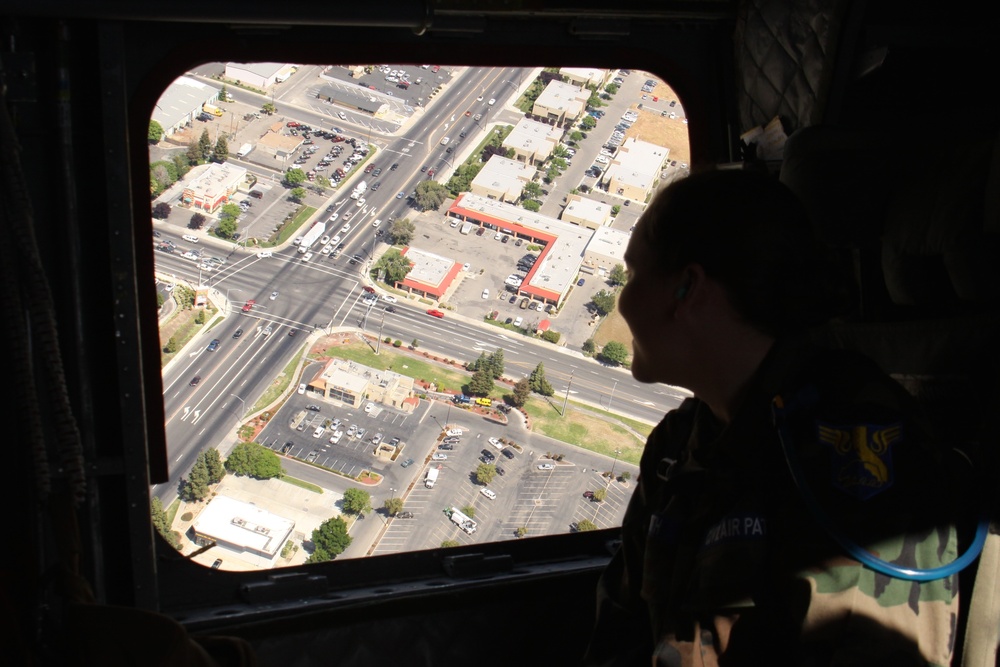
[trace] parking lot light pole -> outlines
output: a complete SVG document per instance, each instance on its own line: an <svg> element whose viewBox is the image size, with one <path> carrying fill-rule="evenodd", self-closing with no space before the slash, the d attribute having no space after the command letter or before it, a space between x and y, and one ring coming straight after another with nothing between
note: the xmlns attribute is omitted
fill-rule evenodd
<svg viewBox="0 0 1000 667"><path fill-rule="evenodd" d="M614 471L617 461L617 459L622 451L619 449L617 449L613 451L615 452L615 457L611 471L611 478L613 481L614 477Z"/></svg>

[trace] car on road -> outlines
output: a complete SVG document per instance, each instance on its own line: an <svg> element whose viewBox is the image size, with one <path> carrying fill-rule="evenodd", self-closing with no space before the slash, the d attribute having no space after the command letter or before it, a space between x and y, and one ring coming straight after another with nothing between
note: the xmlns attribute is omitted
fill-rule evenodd
<svg viewBox="0 0 1000 667"><path fill-rule="evenodd" d="M288 335L288 337L294 337L297 333L298 330L294 328L290 328Z"/></svg>
<svg viewBox="0 0 1000 667"><path fill-rule="evenodd" d="M216 338L211 341L207 347L207 351L215 351L219 346L221 341Z"/></svg>
<svg viewBox="0 0 1000 667"><path fill-rule="evenodd" d="M197 236L185 234L186 235L182 235L182 239L192 243L198 243L199 241L198 237Z"/></svg>
<svg viewBox="0 0 1000 667"><path fill-rule="evenodd" d="M242 312L250 312L253 308L256 303L255 300L250 300L246 301L245 305L242 308Z"/></svg>
<svg viewBox="0 0 1000 667"><path fill-rule="evenodd" d="M278 291L274 291L270 294L269 299L272 300L276 300L279 294Z"/></svg>
<svg viewBox="0 0 1000 667"><path fill-rule="evenodd" d="M496 102L495 98L491 98L488 102L488 105L493 106Z"/></svg>
<svg viewBox="0 0 1000 667"><path fill-rule="evenodd" d="M393 163L390 168L390 171L395 171L399 166L399 164L397 163Z"/></svg>
<svg viewBox="0 0 1000 667"><path fill-rule="evenodd" d="M400 463L401 467L405 468L413 464L414 460L412 458L408 458L402 462Z"/></svg>
<svg viewBox="0 0 1000 667"><path fill-rule="evenodd" d="M195 386L199 384L201 380L201 377L196 375L192 379L189 383L189 386Z"/></svg>
<svg viewBox="0 0 1000 667"><path fill-rule="evenodd" d="M310 411L318 412L322 409L319 406L312 404L306 406L306 409Z"/></svg>
<svg viewBox="0 0 1000 667"><path fill-rule="evenodd" d="M490 489L484 487L480 489L480 493L491 500L495 500L497 496L495 492Z"/></svg>
<svg viewBox="0 0 1000 667"><path fill-rule="evenodd" d="M301 395L305 393L307 387L307 383L302 383L298 386L297 391L297 393Z"/></svg>
<svg viewBox="0 0 1000 667"><path fill-rule="evenodd" d="M237 339L241 337L243 333L243 329L242 328L238 328L234 333L232 337L232 338Z"/></svg>
<svg viewBox="0 0 1000 667"><path fill-rule="evenodd" d="M257 257L260 258L268 258L273 256L273 252L271 251L261 251L257 253Z"/></svg>
<svg viewBox="0 0 1000 667"><path fill-rule="evenodd" d="M395 297L391 295L385 294L381 296L381 300L388 303L396 303L397 301L396 297Z"/></svg>
<svg viewBox="0 0 1000 667"><path fill-rule="evenodd" d="M552 470L554 469L554 465L550 463L542 463L537 465L537 469L540 470L547 471Z"/></svg>
<svg viewBox="0 0 1000 667"><path fill-rule="evenodd" d="M448 456L447 454L439 453L437 453L437 452L433 454L431 458L436 461L447 460Z"/></svg>
<svg viewBox="0 0 1000 667"><path fill-rule="evenodd" d="M390 313L396 313L396 309L392 306L388 306L384 308L384 311Z"/></svg>
<svg viewBox="0 0 1000 667"><path fill-rule="evenodd" d="M429 315L439 318L444 318L445 314L441 311L436 309L429 309L425 312Z"/></svg>
<svg viewBox="0 0 1000 667"><path fill-rule="evenodd" d="M477 121L481 120L482 116L482 114L478 113L473 116L473 120L476 121Z"/></svg>

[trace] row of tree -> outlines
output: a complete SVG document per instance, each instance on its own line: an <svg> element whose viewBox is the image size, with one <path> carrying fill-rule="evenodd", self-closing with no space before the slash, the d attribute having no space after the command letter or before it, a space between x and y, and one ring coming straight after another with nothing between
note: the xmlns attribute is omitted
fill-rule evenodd
<svg viewBox="0 0 1000 667"><path fill-rule="evenodd" d="M160 160L150 164L150 187L151 197L155 198L188 172L192 166L203 164L209 161L220 163L225 162L228 158L229 153L228 142L224 133L220 133L214 145L206 128L198 140L192 141L187 150L184 154L175 154L169 159ZM154 136L158 142L163 134L163 128L155 121L150 121L149 138L151 143L155 143Z"/></svg>

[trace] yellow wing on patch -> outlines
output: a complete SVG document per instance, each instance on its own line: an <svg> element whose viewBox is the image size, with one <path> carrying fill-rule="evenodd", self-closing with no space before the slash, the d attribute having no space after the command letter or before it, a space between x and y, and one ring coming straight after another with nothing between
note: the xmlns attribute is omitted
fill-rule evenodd
<svg viewBox="0 0 1000 667"><path fill-rule="evenodd" d="M832 445L839 454L845 454L852 449L852 438L850 432L844 430L821 424L819 424L818 436L820 441L827 444Z"/></svg>

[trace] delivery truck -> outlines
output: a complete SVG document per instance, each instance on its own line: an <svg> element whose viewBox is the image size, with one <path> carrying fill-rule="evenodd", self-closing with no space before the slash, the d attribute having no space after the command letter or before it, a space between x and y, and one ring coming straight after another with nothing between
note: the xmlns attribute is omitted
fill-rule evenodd
<svg viewBox="0 0 1000 667"><path fill-rule="evenodd" d="M439 468L432 468L427 470L425 478L425 488L433 488L434 485L438 477L439 472Z"/></svg>

